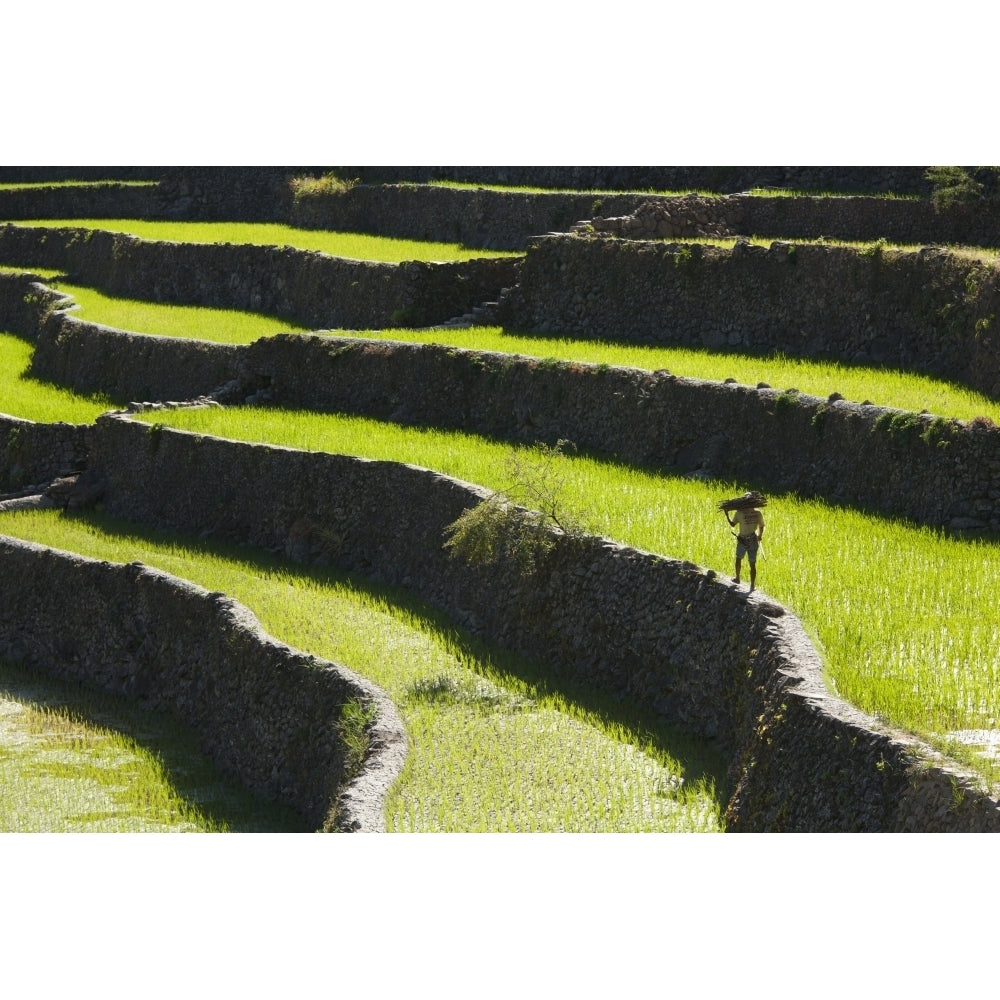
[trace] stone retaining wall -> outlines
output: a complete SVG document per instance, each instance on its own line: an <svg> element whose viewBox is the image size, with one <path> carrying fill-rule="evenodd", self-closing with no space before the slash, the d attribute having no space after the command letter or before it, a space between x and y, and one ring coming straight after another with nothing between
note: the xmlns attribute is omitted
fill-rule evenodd
<svg viewBox="0 0 1000 1000"><path fill-rule="evenodd" d="M394 185L358 185L342 193L299 196L289 209L289 224L309 228L381 234L406 239L461 243L467 246L508 250L523 250L530 237L555 231L564 232L580 219L588 219L597 214L632 213L648 199L644 195L561 192L536 193L398 184Z"/></svg>
<svg viewBox="0 0 1000 1000"><path fill-rule="evenodd" d="M218 244L186 244L142 240L129 235L73 228L54 228L4 225L0 227L0 262L23 267L57 268L67 271L73 281L99 288L109 294L167 302L259 311L279 316L312 328L340 327L350 329L429 325L454 318L491 299L515 282L520 259L488 258L448 263L406 262L400 264L352 260L288 247Z"/></svg>
<svg viewBox="0 0 1000 1000"><path fill-rule="evenodd" d="M384 827L383 807L386 790L402 769L406 738L395 708L379 688L345 668L290 649L265 635L255 617L239 603L138 563L121 566L75 556L0 535L0 657L55 676L69 678L136 699L147 708L169 710L196 729L202 747L220 769L261 796L290 806L313 828L375 831ZM372 751L359 776L346 775L339 725L343 704L358 699L378 712L371 731Z"/></svg>
<svg viewBox="0 0 1000 1000"><path fill-rule="evenodd" d="M83 392L109 392L133 401L177 400L210 394L221 387L226 403L252 398L287 407L361 414L397 422L469 431L516 442L571 440L581 450L686 475L751 482L770 490L787 490L959 531L1000 532L1000 429L987 420L956 421L782 390L683 378L663 372L558 362L427 345L315 335L277 335L240 347L120 333L57 312L44 321L33 361L32 373Z"/></svg>
<svg viewBox="0 0 1000 1000"><path fill-rule="evenodd" d="M924 176L925 166L814 166L808 167L720 166L383 166L299 167L177 167L164 172L161 184L197 193L198 210L219 210L239 189L260 191L260 199L270 198L272 205L279 206L289 193L280 186L286 178L300 176L320 177L334 170L340 178L356 179L369 184L399 184L441 181L582 191L604 191L621 192L709 190L728 194L760 187L853 193L885 193L929 195L932 187Z"/></svg>
<svg viewBox="0 0 1000 1000"><path fill-rule="evenodd" d="M256 341L239 355L239 379L248 389L266 384L270 400L277 405L362 414L399 422L469 431L510 441L555 443L566 438L582 450L687 475L755 482L773 490L787 490L958 530L1000 529L1000 428L985 420L962 422L781 390L684 378L661 372L574 363L558 363L436 346L285 335Z"/></svg>
<svg viewBox="0 0 1000 1000"><path fill-rule="evenodd" d="M648 191L710 190L725 193L743 191L759 187L772 187L793 190L838 191L849 193L885 193L930 195L930 185L923 176L927 167L909 166L563 166L338 167L339 176L379 182L449 180L467 183L499 184L579 190Z"/></svg>
<svg viewBox="0 0 1000 1000"><path fill-rule="evenodd" d="M998 803L978 793L972 777L946 769L919 743L887 730L829 695L822 684L820 659L795 618L760 594L746 596L723 577L690 564L634 550L600 538L571 539L561 536L528 580L509 563L474 569L450 560L442 546L444 527L485 495L482 490L430 471L402 465L233 442L140 424L110 414L97 421L92 461L109 479L105 502L109 513L153 525L210 533L285 552L294 559L327 564L407 587L476 633L552 663L554 683L564 676L642 703L696 735L715 740L731 754L734 791L727 815L732 830L1000 830Z"/></svg>
<svg viewBox="0 0 1000 1000"><path fill-rule="evenodd" d="M42 483L69 472L86 469L89 450L89 426L61 423L41 424L0 413L0 493L16 491L27 485Z"/></svg>
<svg viewBox="0 0 1000 1000"><path fill-rule="evenodd" d="M953 244L1000 248L1000 198L983 199L939 209L928 199L892 199L873 197L770 197L762 195L733 195L722 197L691 196L649 199L631 213L615 216L605 211L601 216L584 220L574 228L636 240L669 239L696 236L739 236L815 240L821 238L850 241L883 239L895 243L932 245Z"/></svg>
<svg viewBox="0 0 1000 1000"><path fill-rule="evenodd" d="M142 185L108 182L109 183L48 186L10 189L0 188L0 220L8 221L41 219L120 218L136 219L155 218L158 212L157 188L155 184Z"/></svg>
<svg viewBox="0 0 1000 1000"><path fill-rule="evenodd" d="M31 364L32 376L66 386L81 394L104 393L121 402L157 400L186 400L209 394L233 378L237 371L237 360L243 347L173 337L136 334L86 322L71 314L58 311L43 318Z"/></svg>
<svg viewBox="0 0 1000 1000"><path fill-rule="evenodd" d="M793 197L754 195L653 197L643 194L502 191L398 184L394 185L358 185L342 193L301 196L289 208L290 223L307 228L330 228L425 240L458 241L470 246L522 250L533 236L568 230L604 234L636 240L742 236L810 240L878 241L923 245L949 244L1000 247L1000 199L985 199L938 210L929 199L892 199L873 197Z"/></svg>
<svg viewBox="0 0 1000 1000"><path fill-rule="evenodd" d="M781 352L797 357L816 357L904 368L955 380L1000 399L1000 268L995 261L984 261L933 248L912 252L776 242L767 247L740 241L731 249L712 245L630 241L553 235L532 240L516 285L504 301L501 317L504 326L578 337L737 350L765 354Z"/></svg>
<svg viewBox="0 0 1000 1000"><path fill-rule="evenodd" d="M15 273L0 271L0 330L17 335L31 341L36 340L40 326L46 316L53 310L69 308L74 302L71 298L46 286L42 278L29 272Z"/></svg>

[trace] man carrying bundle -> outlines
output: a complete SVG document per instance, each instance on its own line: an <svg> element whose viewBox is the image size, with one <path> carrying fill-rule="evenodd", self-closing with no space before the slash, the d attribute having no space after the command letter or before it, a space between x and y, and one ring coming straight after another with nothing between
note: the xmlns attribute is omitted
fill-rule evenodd
<svg viewBox="0 0 1000 1000"><path fill-rule="evenodd" d="M724 513L730 526L737 528L736 538L735 583L740 584L741 567L743 558L747 557L750 567L750 592L754 592L756 577L756 559L765 528L765 521L759 508L767 504L766 498L758 492L746 492L743 496L720 502L719 507ZM730 518L730 510L734 514Z"/></svg>

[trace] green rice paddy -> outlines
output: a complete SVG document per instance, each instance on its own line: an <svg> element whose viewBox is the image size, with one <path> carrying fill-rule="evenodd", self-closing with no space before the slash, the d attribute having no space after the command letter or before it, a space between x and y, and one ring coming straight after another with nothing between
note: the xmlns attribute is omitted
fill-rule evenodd
<svg viewBox="0 0 1000 1000"><path fill-rule="evenodd" d="M958 539L908 523L772 493L759 587L794 610L817 641L834 690L864 710L959 752L948 734L996 729L1000 702L1000 628L989 613L992 586L1000 567L1000 548L995 541ZM462 762L454 780L407 772L392 806L393 829L566 829L565 823L584 822L583 829L716 829L719 823L712 765L680 763L665 750L669 740L640 735L634 725L620 733L576 708L546 703L547 684L525 667L497 670L492 653L482 662L459 658L441 665L419 645L427 638L424 620L402 638L388 640L403 651L402 661L438 664L400 686L383 683L404 711L408 730L437 768L462 750L471 725L484 754L497 757L487 778L496 791L523 777L529 783L499 810L463 800L471 783L488 780ZM985 416L1000 423L1000 405L959 385L900 372L778 357L769 358L509 334L496 327L467 330L367 331L365 337L440 343L457 347L674 372L684 376L797 389L823 398L835 391L850 399L962 419ZM587 509L590 529L627 543L731 572L731 535L713 503L747 484L700 483L582 457L559 458L568 504ZM147 417L201 433L410 462L499 489L507 486L499 472L512 448L465 435L406 429L357 418L249 408L161 413ZM114 300L90 289L54 282L78 299L81 317L121 328L242 343L295 327L268 317L221 316L222 311ZM597 730L618 749L573 751L578 760L638 758L653 784L603 771L604 791L573 796L575 821L558 811L566 792L549 798L544 790L562 780L527 759L544 732L558 744L577 746L580 726ZM0 410L33 419L88 421L107 404L101 399L71 401L72 394L36 383L23 373L31 353L18 338L0 337ZM318 611L294 617L319 624L320 636L273 621L291 644L349 663L324 633L330 623ZM24 520L26 536L43 542L58 517ZM254 607L252 583L232 584L209 583ZM964 757L993 782L1000 778L996 765L970 750ZM368 637L392 632L384 618L359 622L357 632ZM451 737L439 728L442 705L462 719ZM527 757L508 774L500 761L516 744ZM171 571L191 578L199 556L187 555ZM244 226L234 239L202 232L198 241L248 242ZM272 596L257 602L261 619L285 602ZM514 735L508 719L526 713L532 718ZM629 804L610 793L623 785L634 789ZM65 547L87 552L92 543L73 537ZM551 766L565 769L568 762L552 750ZM682 788L695 797L683 805L673 792ZM78 404L78 417L55 416ZM57 394L38 404L43 391Z"/></svg>
<svg viewBox="0 0 1000 1000"><path fill-rule="evenodd" d="M305 825L287 809L257 799L245 790L222 778L197 747L194 734L167 716L139 709L130 702L67 682L62 682L0 661L0 833L72 832L81 833L303 831Z"/></svg>
<svg viewBox="0 0 1000 1000"><path fill-rule="evenodd" d="M190 222L84 218L78 219L17 221L14 225L50 228L71 227L131 234L144 240L217 244L249 244L310 250L352 259L391 262L415 260L448 262L481 257L523 256L523 252L470 249L456 243L419 241L361 234L299 228L277 223Z"/></svg>
<svg viewBox="0 0 1000 1000"><path fill-rule="evenodd" d="M960 539L926 527L788 495L773 495L768 507L765 558L759 565L758 586L794 611L815 638L836 692L857 706L900 727L929 736L964 730L996 728L1000 708L1000 623L989 613L1000 568L1000 545L995 541ZM676 556L731 574L733 544L728 525L715 508L715 501L743 488L742 484L688 480L582 456L561 456L557 461L567 506L585 510L591 530L645 550ZM509 488L503 472L511 447L459 432L407 428L363 418L257 408L149 412L142 418L203 434L411 463L496 489Z"/></svg>
<svg viewBox="0 0 1000 1000"><path fill-rule="evenodd" d="M485 831L570 832L719 831L721 809L716 790L724 781L724 763L702 745L670 731L659 722L550 677L544 665L476 641L409 596L342 575L294 566L274 557L150 530L97 515L67 516L51 511L10 512L0 517L0 532L114 562L141 561L234 597L255 612L268 632L288 644L347 665L387 690L404 720L410 745L405 772L392 793L386 816L390 830L413 832Z"/></svg>
<svg viewBox="0 0 1000 1000"><path fill-rule="evenodd" d="M839 361L806 359L779 355L765 356L680 347L654 347L615 342L508 332L499 326L485 327L351 331L331 330L330 335L437 344L464 349L512 353L540 359L629 367L650 371L667 370L685 377L718 381L730 379L749 386L764 382L778 389L797 388L800 392L824 398L837 391L846 399L917 412L924 409L939 416L967 420L981 415L1000 423L1000 403L957 382L888 368L845 364ZM307 332L307 328L273 316L226 309L174 305L117 297L61 279L52 279L52 286L74 298L80 318L114 328L156 335L184 337L231 344L246 344L278 332Z"/></svg>
<svg viewBox="0 0 1000 1000"><path fill-rule="evenodd" d="M82 319L119 329L152 335L188 338L232 344L247 344L263 337L285 332L306 332L309 328L269 314L221 308L154 303L108 295L96 289L69 283L63 280L52 280L51 286L74 298L77 308L72 311Z"/></svg>
<svg viewBox="0 0 1000 1000"><path fill-rule="evenodd" d="M40 423L66 422L76 424L90 424L97 416L116 405L110 396L101 394L83 396L62 387L36 379L28 373L34 346L28 341L9 333L0 332L0 413Z"/></svg>

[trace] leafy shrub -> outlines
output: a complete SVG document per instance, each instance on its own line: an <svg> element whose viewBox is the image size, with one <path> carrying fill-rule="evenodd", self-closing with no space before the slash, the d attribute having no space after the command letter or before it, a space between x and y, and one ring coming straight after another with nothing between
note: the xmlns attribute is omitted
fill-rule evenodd
<svg viewBox="0 0 1000 1000"><path fill-rule="evenodd" d="M794 409L798 402L798 389L791 388L784 391L775 398L775 415L789 412Z"/></svg>
<svg viewBox="0 0 1000 1000"><path fill-rule="evenodd" d="M350 179L341 178L334 172L330 172L319 178L307 177L308 176L291 178L289 184L295 200L306 198L345 193L359 183L358 178Z"/></svg>
<svg viewBox="0 0 1000 1000"><path fill-rule="evenodd" d="M509 560L524 574L531 574L555 544L553 528L570 537L579 537L585 533L582 515L567 506L564 483L556 468L556 460L571 443L561 439L553 448L538 442L528 456L513 451L506 462L512 485L506 491L495 491L479 504L466 510L445 529L446 540L444 544L452 557L460 558L470 565L486 565Z"/></svg>
<svg viewBox="0 0 1000 1000"><path fill-rule="evenodd" d="M931 199L936 209L940 210L947 209L956 204L976 200L987 194L992 194L997 184L997 167L983 167L968 169L956 166L934 166L927 169L924 176L932 185Z"/></svg>

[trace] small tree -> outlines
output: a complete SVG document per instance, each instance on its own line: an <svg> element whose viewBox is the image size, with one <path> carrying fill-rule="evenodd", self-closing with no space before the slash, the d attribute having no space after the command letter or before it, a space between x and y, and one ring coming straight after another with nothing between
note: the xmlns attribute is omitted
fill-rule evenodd
<svg viewBox="0 0 1000 1000"><path fill-rule="evenodd" d="M553 448L538 442L529 454L512 452L505 463L511 485L505 490L493 492L481 503L464 511L457 519L445 528L445 547L453 558L460 558L470 565L483 565L510 560L524 573L531 573L554 545L554 529L572 538L585 534L584 519L580 513L570 508L565 499L565 481L557 462L566 448L574 448L571 442L560 440Z"/></svg>
<svg viewBox="0 0 1000 1000"><path fill-rule="evenodd" d="M958 203L976 200L983 196L984 185L964 168L956 166L936 166L926 169L925 178L932 183L931 199L936 209L941 210L947 209Z"/></svg>

